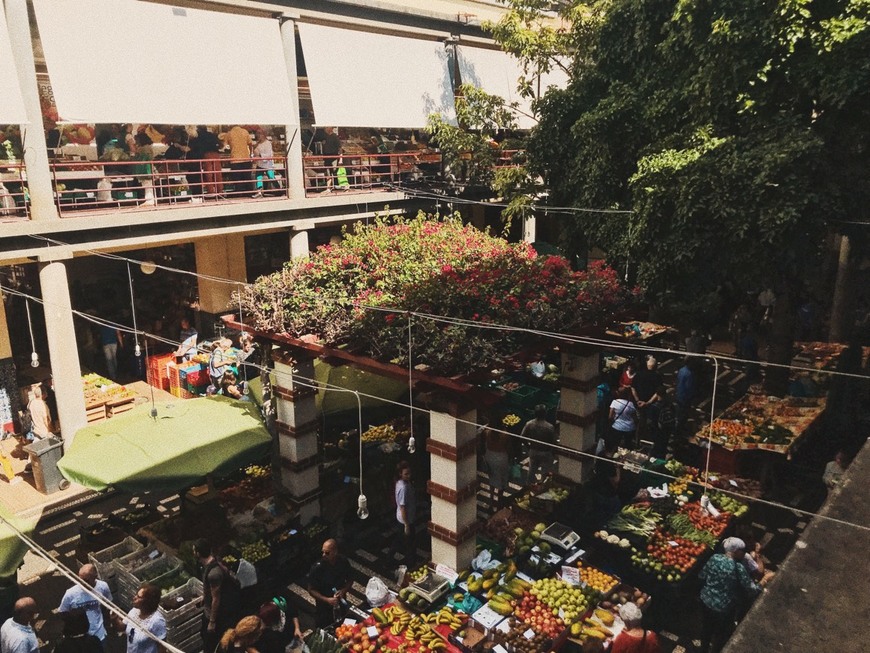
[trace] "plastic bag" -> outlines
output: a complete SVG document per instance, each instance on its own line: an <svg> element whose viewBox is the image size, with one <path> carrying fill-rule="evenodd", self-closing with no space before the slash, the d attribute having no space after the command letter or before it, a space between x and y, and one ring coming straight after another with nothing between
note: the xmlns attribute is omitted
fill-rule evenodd
<svg viewBox="0 0 870 653"><path fill-rule="evenodd" d="M386 603L389 597L389 590L382 580L376 577L371 577L367 584L365 592L368 603L373 607L377 607Z"/></svg>
<svg viewBox="0 0 870 653"><path fill-rule="evenodd" d="M295 638L285 647L285 653L310 653L310 649L304 641L299 638Z"/></svg>
<svg viewBox="0 0 870 653"><path fill-rule="evenodd" d="M258 580L256 570L253 564L244 559L240 559L236 575L241 588L249 587L257 584Z"/></svg>
<svg viewBox="0 0 870 653"><path fill-rule="evenodd" d="M471 566L474 571L484 571L498 567L498 562L492 559L491 553L487 549L483 549L472 561Z"/></svg>

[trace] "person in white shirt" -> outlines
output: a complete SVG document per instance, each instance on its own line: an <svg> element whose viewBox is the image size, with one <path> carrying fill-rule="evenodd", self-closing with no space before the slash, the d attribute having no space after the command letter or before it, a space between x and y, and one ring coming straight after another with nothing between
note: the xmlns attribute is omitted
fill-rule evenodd
<svg viewBox="0 0 870 653"><path fill-rule="evenodd" d="M32 625L37 613L36 601L30 597L21 597L14 603L13 616L6 620L0 628L0 652L5 653L39 653L39 644Z"/></svg>
<svg viewBox="0 0 870 653"><path fill-rule="evenodd" d="M107 583L99 579L96 568L93 564L86 564L79 569L79 576L83 582L90 586L91 592L79 585L74 585L65 592L58 609L62 613L69 612L75 609L83 609L87 615L89 623L88 634L95 636L104 644L107 634L105 626L103 609L99 601L93 594L97 594L112 602L112 594Z"/></svg>

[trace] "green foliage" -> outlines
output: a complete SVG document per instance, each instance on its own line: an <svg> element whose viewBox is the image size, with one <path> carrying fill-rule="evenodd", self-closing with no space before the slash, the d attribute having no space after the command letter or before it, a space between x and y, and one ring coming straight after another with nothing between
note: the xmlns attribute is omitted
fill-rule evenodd
<svg viewBox="0 0 870 653"><path fill-rule="evenodd" d="M758 285L763 278L777 279L780 286L795 289L818 274L822 241L832 219L866 216L870 190L868 178L870 119L870 4L864 0L613 0L605 5L598 21L585 21L575 29L579 48L569 89L550 93L539 103L540 123L529 139L529 170L544 177L555 204L632 210L630 217L587 216L566 222L566 243L600 245L620 267L628 263L653 302L683 310L708 310L716 290L728 285L738 292Z"/></svg>
<svg viewBox="0 0 870 653"><path fill-rule="evenodd" d="M260 278L238 297L250 323L257 329L300 337L311 333L330 346L346 345L380 360L408 364L408 311L427 314L433 317L413 319L413 360L446 375L463 373L482 365L495 365L527 343L529 334L500 328L495 325L564 332L609 316L632 299L631 294L620 287L615 271L598 264L583 272L573 272L565 259L556 256L538 257L528 244L512 244L462 224L456 217L440 220L421 215L412 220L377 220L372 225L358 225L354 232L346 231L341 244L322 246L307 260L289 262L282 271Z"/></svg>

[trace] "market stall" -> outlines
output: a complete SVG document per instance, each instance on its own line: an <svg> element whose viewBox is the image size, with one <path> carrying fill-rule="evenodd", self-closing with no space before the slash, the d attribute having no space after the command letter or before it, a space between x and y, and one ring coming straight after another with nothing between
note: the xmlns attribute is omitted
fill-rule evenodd
<svg viewBox="0 0 870 653"><path fill-rule="evenodd" d="M97 374L92 373L82 376L82 386L85 402L87 420L89 424L103 421L108 418L114 417L130 410L134 407L136 393L122 385L116 383Z"/></svg>
<svg viewBox="0 0 870 653"><path fill-rule="evenodd" d="M708 425L691 438L690 442L703 447L711 446L711 467L722 472L737 473L741 463L741 452L762 451L783 455L790 459L795 449L807 435L824 412L826 404L826 397L795 397L789 396L781 398L755 394L747 394L728 408Z"/></svg>
<svg viewBox="0 0 870 653"><path fill-rule="evenodd" d="M77 433L72 445L57 465L67 479L98 491L111 487L133 491L148 490L156 485L164 489L181 488L194 484L212 473L216 474L237 468L247 461L257 460L269 452L271 440L254 405L221 397L209 397L193 401L168 403L156 407L157 416L151 417L152 405L140 405L113 420L88 426Z"/></svg>

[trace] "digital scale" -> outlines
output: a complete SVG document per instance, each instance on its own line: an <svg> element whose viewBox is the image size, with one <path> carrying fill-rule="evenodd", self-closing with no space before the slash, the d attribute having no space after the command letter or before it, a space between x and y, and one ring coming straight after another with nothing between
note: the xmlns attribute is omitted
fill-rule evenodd
<svg viewBox="0 0 870 653"><path fill-rule="evenodd" d="M450 582L445 578L437 574L430 572L428 575L419 581L409 584L409 588L429 602L432 603L446 592L450 587Z"/></svg>
<svg viewBox="0 0 870 653"><path fill-rule="evenodd" d="M542 532L540 539L560 547L566 551L570 549L579 542L580 539L578 535L568 527L562 524L554 523Z"/></svg>

